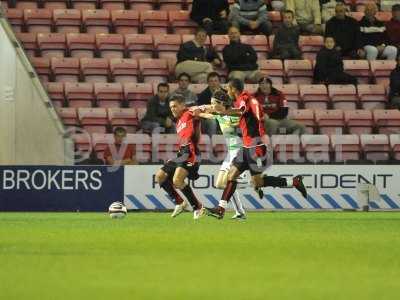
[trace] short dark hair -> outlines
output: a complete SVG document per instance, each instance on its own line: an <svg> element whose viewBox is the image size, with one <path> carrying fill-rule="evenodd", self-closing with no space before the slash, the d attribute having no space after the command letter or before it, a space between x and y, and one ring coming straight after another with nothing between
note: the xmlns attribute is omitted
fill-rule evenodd
<svg viewBox="0 0 400 300"><path fill-rule="evenodd" d="M400 4L396 4L392 6L392 12L396 11L400 11Z"/></svg>
<svg viewBox="0 0 400 300"><path fill-rule="evenodd" d="M181 104L185 103L186 101L185 102L185 97L183 95L179 94L173 94L171 97L169 102L177 102Z"/></svg>
<svg viewBox="0 0 400 300"><path fill-rule="evenodd" d="M216 72L210 72L207 76L207 81L211 80L210 79L210 78L217 77L219 78L217 79L220 79L220 75Z"/></svg>
<svg viewBox="0 0 400 300"><path fill-rule="evenodd" d="M181 73L178 77L178 80L181 80L182 77L186 77L190 80L188 81L191 81L191 78L189 74L185 72Z"/></svg>
<svg viewBox="0 0 400 300"><path fill-rule="evenodd" d="M212 96L212 98L214 98L218 101L222 103L223 105L228 107L231 106L231 99L227 93L223 90L216 90Z"/></svg>
<svg viewBox="0 0 400 300"><path fill-rule="evenodd" d="M127 132L125 128L123 127L116 127L113 132L114 135L121 134L126 134Z"/></svg>
<svg viewBox="0 0 400 300"><path fill-rule="evenodd" d="M291 14L293 18L294 16L294 12L291 10L286 10L282 13L285 14Z"/></svg>
<svg viewBox="0 0 400 300"><path fill-rule="evenodd" d="M241 92L244 90L244 82L241 80L237 78L234 78L229 80L229 84L238 91Z"/></svg>
<svg viewBox="0 0 400 300"><path fill-rule="evenodd" d="M264 76L260 78L258 82L260 84L264 82L267 82L272 87L273 84L271 79L269 77L265 76Z"/></svg>
<svg viewBox="0 0 400 300"><path fill-rule="evenodd" d="M201 26L197 27L197 28L195 32L195 36L196 35L201 32L203 32L207 34L207 32L205 28Z"/></svg>
<svg viewBox="0 0 400 300"><path fill-rule="evenodd" d="M160 87L166 87L169 91L169 87L168 83L162 82L163 83L159 83L157 87L157 91L159 91Z"/></svg>

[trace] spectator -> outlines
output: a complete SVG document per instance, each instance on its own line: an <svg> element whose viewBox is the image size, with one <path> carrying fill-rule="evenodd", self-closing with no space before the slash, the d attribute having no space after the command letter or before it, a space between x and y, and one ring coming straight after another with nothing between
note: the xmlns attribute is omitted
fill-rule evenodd
<svg viewBox="0 0 400 300"><path fill-rule="evenodd" d="M172 114L169 107L169 99L168 95L169 91L169 85L166 83L159 83L157 87L157 94L149 99L147 106L146 113L144 117L141 122L141 127L144 133L151 134L156 128L158 132L173 133L174 131L174 124L172 120Z"/></svg>
<svg viewBox="0 0 400 300"><path fill-rule="evenodd" d="M221 60L216 52L211 48L207 48L205 44L207 37L206 31L202 28L198 28L195 36L194 40L186 42L181 45L177 54L176 77L183 73L188 73L194 83L206 83L207 74L213 71L213 66L221 66Z"/></svg>
<svg viewBox="0 0 400 300"><path fill-rule="evenodd" d="M400 4L396 4L392 6L392 19L386 24L388 39L389 39L389 43L395 46L399 49L400 49Z"/></svg>
<svg viewBox="0 0 400 300"><path fill-rule="evenodd" d="M181 73L178 77L178 87L174 92L173 90L172 96L177 95L184 97L185 101L186 106L191 106L196 105L198 98L197 100L197 95L189 89L190 81L191 83L191 77L186 73Z"/></svg>
<svg viewBox="0 0 400 300"><path fill-rule="evenodd" d="M319 0L321 9L321 16L322 24L326 24L334 15L335 17L335 8L338 3L342 3L335 0Z"/></svg>
<svg viewBox="0 0 400 300"><path fill-rule="evenodd" d="M334 38L329 36L325 38L325 46L318 52L316 60L316 64L314 70L314 83L335 84L357 84L357 79L354 77L344 72L343 65L343 61L339 51L335 49L335 42Z"/></svg>
<svg viewBox="0 0 400 300"><path fill-rule="evenodd" d="M211 1L207 0L193 0L192 10L190 14L191 19L206 30L208 35L217 34L226 34L228 29L228 23L227 19L229 12L229 4L227 0L215 0Z"/></svg>
<svg viewBox="0 0 400 300"><path fill-rule="evenodd" d="M387 40L386 28L383 22L376 19L375 16L378 10L375 3L367 3L365 6L365 15L359 23L360 27L361 35L361 43L366 53L366 58L369 60L375 60L379 57L384 58L391 60L395 60L397 55L397 48L386 44L390 41Z"/></svg>
<svg viewBox="0 0 400 300"><path fill-rule="evenodd" d="M286 0L286 9L294 12L296 22L300 27L301 32L304 33L318 34L322 34L321 17L321 12L319 0Z"/></svg>
<svg viewBox="0 0 400 300"><path fill-rule="evenodd" d="M82 160L83 157L79 157L78 161L77 159L75 165L104 165L104 161L103 160L98 158L97 155L96 151L92 150L87 158Z"/></svg>
<svg viewBox="0 0 400 300"><path fill-rule="evenodd" d="M251 82L257 82L262 75L258 69L257 60L257 55L253 47L247 44L241 43L240 38L240 32L237 27L231 26L228 32L230 44L225 46L223 50L223 59L227 66L229 74L229 79L235 78L239 79L243 81L247 80Z"/></svg>
<svg viewBox="0 0 400 300"><path fill-rule="evenodd" d="M272 30L272 23L268 20L267 11L267 7L264 0L238 0L231 6L231 11L229 17L232 25L240 29L240 31L244 30L258 33L260 32L267 36L271 34Z"/></svg>
<svg viewBox="0 0 400 300"><path fill-rule="evenodd" d="M272 56L283 60L286 59L301 59L302 55L298 45L299 39L300 31L298 26L293 24L294 18L294 13L288 10L283 13L283 23L276 33L275 36L273 49Z"/></svg>
<svg viewBox="0 0 400 300"><path fill-rule="evenodd" d="M338 3L335 8L335 16L330 19L326 24L326 36L331 36L335 39L336 43L336 49L341 52L342 56L346 56L354 59L365 56L365 51L361 48L360 41L361 43L360 37L361 37L359 24L355 19L346 15L346 6L342 3Z"/></svg>
<svg viewBox="0 0 400 300"><path fill-rule="evenodd" d="M135 156L135 150L133 144L126 144L125 139L127 134L126 130L122 127L116 127L114 130L114 144L108 145L104 153L104 158L107 165L133 165L137 164Z"/></svg>
<svg viewBox="0 0 400 300"><path fill-rule="evenodd" d="M397 59L397 65L395 69L391 72L390 79L390 92L389 97L391 105L395 108L400 109L400 54Z"/></svg>
<svg viewBox="0 0 400 300"><path fill-rule="evenodd" d="M266 113L265 124L265 129L268 135L281 134L281 133L288 134L304 134L306 131L305 126L294 121L288 118L288 113L289 109L285 97L282 92L273 87L272 81L268 77L264 77L259 80L259 87L254 96L264 108L264 112Z"/></svg>
<svg viewBox="0 0 400 300"><path fill-rule="evenodd" d="M269 1L271 2L271 6L274 11L282 11L284 9L285 5L283 1L279 1L271 0L273 1Z"/></svg>

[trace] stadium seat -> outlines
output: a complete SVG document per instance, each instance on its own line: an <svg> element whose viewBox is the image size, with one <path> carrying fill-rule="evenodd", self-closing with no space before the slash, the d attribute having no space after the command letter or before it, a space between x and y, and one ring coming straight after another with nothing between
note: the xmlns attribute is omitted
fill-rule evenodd
<svg viewBox="0 0 400 300"><path fill-rule="evenodd" d="M96 99L97 106L102 107L110 108L111 107L121 107L124 100L123 88L121 83L106 83L96 82L94 85L94 91Z"/></svg>
<svg viewBox="0 0 400 300"><path fill-rule="evenodd" d="M342 110L335 109L331 110L315 110L315 119L319 129L319 133L328 135L335 134L343 134L345 125L344 120L344 115Z"/></svg>
<svg viewBox="0 0 400 300"><path fill-rule="evenodd" d="M359 100L357 95L355 86L353 85L329 85L328 89L331 100L335 109L342 109L346 110L349 109L353 109L353 110L357 108Z"/></svg>
<svg viewBox="0 0 400 300"><path fill-rule="evenodd" d="M115 58L110 60L110 65L111 77L114 81L122 83L129 82L136 82L138 81L139 73L139 69L138 64L136 59L125 59Z"/></svg>
<svg viewBox="0 0 400 300"><path fill-rule="evenodd" d="M145 134L127 134L126 141L128 144L132 144L135 145L135 156L138 162L141 163L151 162L152 152L151 137Z"/></svg>
<svg viewBox="0 0 400 300"><path fill-rule="evenodd" d="M132 108L109 108L108 110L108 114L109 122L113 130L117 127L122 127L126 129L128 133L135 133L137 129L138 125L138 120L137 113L136 109Z"/></svg>
<svg viewBox="0 0 400 300"><path fill-rule="evenodd" d="M182 34L182 43L183 43L194 40L194 34ZM211 46L211 40L209 36L207 36L205 44L207 46Z"/></svg>
<svg viewBox="0 0 400 300"><path fill-rule="evenodd" d="M190 19L190 11L178 10L176 11L169 11L169 19L170 25L174 33L179 34L194 34L198 26L195 22Z"/></svg>
<svg viewBox="0 0 400 300"><path fill-rule="evenodd" d="M383 85L367 85L359 84L357 87L358 97L359 97L362 108L367 109L383 109L386 107L387 101L386 93L385 88Z"/></svg>
<svg viewBox="0 0 400 300"><path fill-rule="evenodd" d="M39 8L38 5L38 1L34 0L27 0L23 1L15 1L15 8L23 10L26 9L35 9Z"/></svg>
<svg viewBox="0 0 400 300"><path fill-rule="evenodd" d="M153 88L151 84L149 83L125 83L124 86L124 96L125 100L127 100L129 104L129 107L146 107L147 102L149 98L153 96Z"/></svg>
<svg viewBox="0 0 400 300"><path fill-rule="evenodd" d="M140 14L140 19L143 29L143 31L147 34L167 33L168 29L168 15L166 11L162 11L151 10L147 11L141 11Z"/></svg>
<svg viewBox="0 0 400 300"><path fill-rule="evenodd" d="M274 155L275 160L282 163L287 163L292 161L295 162L304 162L304 157L302 157L301 144L299 135L273 135L271 139Z"/></svg>
<svg viewBox="0 0 400 300"><path fill-rule="evenodd" d="M159 81L163 81L168 82L169 77L170 73L168 66L167 60L163 59L162 59L141 58L143 59L139 59L139 68L142 76L145 82Z"/></svg>
<svg viewBox="0 0 400 300"><path fill-rule="evenodd" d="M66 53L66 38L64 33L37 33L37 42L40 56L45 57L56 57L63 58Z"/></svg>
<svg viewBox="0 0 400 300"><path fill-rule="evenodd" d="M65 93L67 102L69 107L77 107L75 108L85 107L89 108L94 106L95 104L94 88L92 83L87 82L81 83L75 82L65 82Z"/></svg>
<svg viewBox="0 0 400 300"><path fill-rule="evenodd" d="M226 156L227 152L226 138L221 134L217 134L212 136L211 141L214 151L215 154L213 158L215 161L216 162L220 162L224 160Z"/></svg>
<svg viewBox="0 0 400 300"><path fill-rule="evenodd" d="M35 33L27 33L17 32L15 33L19 41L21 42L26 54L30 57L34 57L38 48L36 38L37 34Z"/></svg>
<svg viewBox="0 0 400 300"><path fill-rule="evenodd" d="M329 98L327 89L325 85L320 84L316 84L314 85L299 85L299 91L305 108L326 109L328 108L330 100Z"/></svg>
<svg viewBox="0 0 400 300"><path fill-rule="evenodd" d="M240 40L241 38L241 42L247 44L251 45L256 52L259 60L264 59L268 56L267 55L268 51L270 51L268 41L265 35L241 35Z"/></svg>
<svg viewBox="0 0 400 300"><path fill-rule="evenodd" d="M153 35L154 44L154 48L159 58L176 58L177 53L182 43L181 35L177 34L157 34Z"/></svg>
<svg viewBox="0 0 400 300"><path fill-rule="evenodd" d="M294 109L290 109L289 112L289 118L290 118L299 122L305 126L306 126L307 132L307 133L312 134L314 133L314 130L316 126L315 122L314 111L310 109L297 109L299 110Z"/></svg>
<svg viewBox="0 0 400 300"><path fill-rule="evenodd" d="M123 34L133 34L138 33L140 27L139 12L134 10L112 10L111 13L111 17L112 23L116 33Z"/></svg>
<svg viewBox="0 0 400 300"><path fill-rule="evenodd" d="M5 14L14 31L17 32L22 32L22 31L24 24L24 14L23 10L18 9L8 8L9 9L5 9Z"/></svg>
<svg viewBox="0 0 400 300"><path fill-rule="evenodd" d="M354 76L358 78L358 83L361 83L368 84L370 81L371 76L369 62L366 60L343 60L343 63L344 71L349 74Z"/></svg>
<svg viewBox="0 0 400 300"><path fill-rule="evenodd" d="M375 135L360 135L360 139L364 154L365 159L375 161L385 161L389 160L390 156L390 148L388 136L383 134L379 134Z"/></svg>
<svg viewBox="0 0 400 300"><path fill-rule="evenodd" d="M153 10L154 8L154 1L148 0L127 0L128 5L129 3L130 10L140 11L144 11Z"/></svg>
<svg viewBox="0 0 400 300"><path fill-rule="evenodd" d="M390 141L391 149L393 153L393 158L396 160L400 160L400 134L391 134L390 137Z"/></svg>
<svg viewBox="0 0 400 300"><path fill-rule="evenodd" d="M142 107L140 106L136 108L137 112L137 114L139 122L141 122L141 120L145 117L146 113L147 107Z"/></svg>
<svg viewBox="0 0 400 300"><path fill-rule="evenodd" d="M125 9L125 0L98 0L99 4L100 4L100 8L105 9L110 11L115 10L121 10Z"/></svg>
<svg viewBox="0 0 400 300"><path fill-rule="evenodd" d="M92 9L96 9L97 5L97 0L70 0L72 8L83 10Z"/></svg>
<svg viewBox="0 0 400 300"><path fill-rule="evenodd" d="M41 81L44 82L50 81L51 77L51 67L49 58L32 57L31 56L30 61L36 72Z"/></svg>
<svg viewBox="0 0 400 300"><path fill-rule="evenodd" d="M262 60L258 60L258 63L260 71L268 75L268 76L272 81L275 84L282 84L284 80L285 74L282 61L278 59L272 59L264 60L266 59Z"/></svg>
<svg viewBox="0 0 400 300"><path fill-rule="evenodd" d="M96 132L91 134L92 138L92 145L94 150L98 155L98 157L104 160L104 152L109 145L114 145L114 138L113 134L96 133Z"/></svg>
<svg viewBox="0 0 400 300"><path fill-rule="evenodd" d="M322 36L317 36L311 35L309 36L300 36L299 41L299 47L305 59L314 60L316 59L316 56L319 51L324 45L324 41Z"/></svg>
<svg viewBox="0 0 400 300"><path fill-rule="evenodd" d="M90 58L94 57L96 51L95 36L94 34L78 33L69 33L66 35L68 51L71 57L81 58L85 57L86 58Z"/></svg>
<svg viewBox="0 0 400 300"><path fill-rule="evenodd" d="M74 108L68 107L64 107L62 108L56 108L58 115L61 119L66 127L72 127L79 126L79 122L76 109Z"/></svg>
<svg viewBox="0 0 400 300"><path fill-rule="evenodd" d="M124 39L123 35L119 34L96 34L96 45L101 57L109 59L114 58L123 58L125 49L124 44Z"/></svg>
<svg viewBox="0 0 400 300"><path fill-rule="evenodd" d="M86 32L95 34L100 33L109 33L109 32L111 25L110 11L103 9L86 9L82 11L82 18L83 26Z"/></svg>
<svg viewBox="0 0 400 300"><path fill-rule="evenodd" d="M178 0L157 0L157 4L159 5L159 9L163 11L180 11L183 9L183 5L185 2L186 1Z"/></svg>
<svg viewBox="0 0 400 300"><path fill-rule="evenodd" d="M178 138L176 134L153 134L152 137L153 157L153 161L166 161L175 157L176 157L176 153L178 150Z"/></svg>
<svg viewBox="0 0 400 300"><path fill-rule="evenodd" d="M52 30L52 11L48 9L25 9L24 12L24 19L26 27L29 33L30 32L40 33L51 32Z"/></svg>
<svg viewBox="0 0 400 300"><path fill-rule="evenodd" d="M74 141L75 149L82 152L82 154L85 153L90 153L92 150L92 138L90 134L86 133L76 133L71 136L72 140Z"/></svg>
<svg viewBox="0 0 400 300"><path fill-rule="evenodd" d="M313 80L313 70L311 61L307 60L285 60L284 63L284 67L289 84L290 83L307 84L311 84Z"/></svg>
<svg viewBox="0 0 400 300"><path fill-rule="evenodd" d="M378 109L373 111L373 117L379 133L383 134L387 134L400 133L400 111L396 109L390 109L386 110L380 109Z"/></svg>
<svg viewBox="0 0 400 300"><path fill-rule="evenodd" d="M90 133L106 133L108 123L107 112L105 108L78 108L78 117L83 128L85 130Z"/></svg>
<svg viewBox="0 0 400 300"><path fill-rule="evenodd" d="M311 135L305 134L301 136L301 141L303 152L304 150L306 160L313 163L326 162L330 162L330 141L328 135Z"/></svg>
<svg viewBox="0 0 400 300"><path fill-rule="evenodd" d="M373 118L372 116L372 112L368 110L345 110L344 113L344 117L346 125L350 134L371 134L373 130L374 124Z"/></svg>
<svg viewBox="0 0 400 300"><path fill-rule="evenodd" d="M390 85L389 84L389 79L391 71L396 67L396 61L384 60L375 60L370 62L371 66L371 71L376 83L378 84L382 84L386 86Z"/></svg>
<svg viewBox="0 0 400 300"><path fill-rule="evenodd" d="M129 34L125 35L125 47L129 57L132 58L151 58L153 57L154 49L153 36L148 34Z"/></svg>
<svg viewBox="0 0 400 300"><path fill-rule="evenodd" d="M228 35L212 35L211 40L212 45L217 52L221 55L222 55L222 51L224 47L230 43Z"/></svg>
<svg viewBox="0 0 400 300"><path fill-rule="evenodd" d="M273 26L273 28L277 28L281 25L282 21L282 17L281 12L277 11L269 11L267 12L268 18L271 22Z"/></svg>
<svg viewBox="0 0 400 300"><path fill-rule="evenodd" d="M351 160L359 160L361 157L361 149L360 145L359 136L355 134L349 134L347 135L331 135L331 144L333 155L335 162L343 162Z"/></svg>
<svg viewBox="0 0 400 300"><path fill-rule="evenodd" d="M108 59L104 58L86 58L84 57L80 59L81 72L84 79L84 81L89 82L104 82L102 83L108 82L109 76L109 63Z"/></svg>
<svg viewBox="0 0 400 300"><path fill-rule="evenodd" d="M43 4L44 8L49 9L54 11L56 9L67 9L69 4L69 0L45 0L47 1L43 1ZM38 2L40 2L39 0Z"/></svg>
<svg viewBox="0 0 400 300"><path fill-rule="evenodd" d="M53 17L55 29L57 32L68 33L79 33L81 28L81 11L77 9L57 9L53 10Z"/></svg>
<svg viewBox="0 0 400 300"><path fill-rule="evenodd" d="M299 93L299 89L297 84L275 84L274 87L283 93L287 101L289 109L296 109L300 108L301 104L301 98Z"/></svg>
<svg viewBox="0 0 400 300"><path fill-rule="evenodd" d="M65 106L66 102L64 92L64 84L59 82L48 82L44 84L44 86L52 102L55 107L61 107Z"/></svg>
<svg viewBox="0 0 400 300"><path fill-rule="evenodd" d="M214 159L213 150L211 142L210 136L206 135L207 134L202 134L200 138L198 146L201 153L201 159L209 161L210 159Z"/></svg>

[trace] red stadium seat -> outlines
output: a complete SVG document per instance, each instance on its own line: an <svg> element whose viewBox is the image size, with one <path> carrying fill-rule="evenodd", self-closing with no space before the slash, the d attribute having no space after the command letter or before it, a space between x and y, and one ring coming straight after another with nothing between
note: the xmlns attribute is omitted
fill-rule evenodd
<svg viewBox="0 0 400 300"><path fill-rule="evenodd" d="M99 0L100 8L110 10L108 11L117 10L121 10L125 9L125 1L123 0Z"/></svg>
<svg viewBox="0 0 400 300"><path fill-rule="evenodd" d="M87 155L92 151L92 138L90 134L86 133L76 133L71 136L72 140L73 140L75 145L75 149L80 151Z"/></svg>
<svg viewBox="0 0 400 300"><path fill-rule="evenodd" d="M313 79L313 70L312 66L311 61L307 60L285 60L284 62L284 66L286 74L288 78L289 83L307 84L311 84Z"/></svg>
<svg viewBox="0 0 400 300"><path fill-rule="evenodd" d="M354 85L329 85L328 89L330 98L333 103L333 107L339 109L356 109L357 105L359 101L356 91L356 89Z"/></svg>
<svg viewBox="0 0 400 300"><path fill-rule="evenodd" d="M375 121L375 123L378 128L378 132L381 133L387 134L400 133L400 111L396 109L390 109L386 110L380 109L378 109L373 111L373 117Z"/></svg>
<svg viewBox="0 0 400 300"><path fill-rule="evenodd" d="M121 83L104 83L96 82L94 85L94 89L97 105L101 107L121 107L123 100L124 102L124 97L123 88Z"/></svg>
<svg viewBox="0 0 400 300"><path fill-rule="evenodd" d="M274 157L276 161L283 163L287 163L289 161L300 162L304 162L304 158L301 154L301 146L300 137L297 135L273 135L271 140L274 153Z"/></svg>
<svg viewBox="0 0 400 300"><path fill-rule="evenodd" d="M377 84L382 84L388 87L389 83L389 77L391 72L396 66L396 61L384 60L375 60L370 62L372 75L373 75Z"/></svg>
<svg viewBox="0 0 400 300"><path fill-rule="evenodd" d="M67 9L69 4L69 0L45 0L47 1L43 1L44 8L52 10L59 9Z"/></svg>
<svg viewBox="0 0 400 300"><path fill-rule="evenodd" d="M153 160L158 161L166 161L175 157L178 150L178 138L176 134L153 134L152 137L152 146L154 151L152 152L157 156L153 156Z"/></svg>
<svg viewBox="0 0 400 300"><path fill-rule="evenodd" d="M152 35L144 34L127 34L129 35L125 35L125 47L128 54L130 58L149 58L153 57L154 48L153 37Z"/></svg>
<svg viewBox="0 0 400 300"><path fill-rule="evenodd" d="M337 162L342 162L350 160L359 160L361 157L361 149L360 145L359 136L355 134L350 134L346 135L331 135L331 143L333 154L334 160Z"/></svg>
<svg viewBox="0 0 400 300"><path fill-rule="evenodd" d="M67 102L69 107L85 107L89 108L94 106L95 104L94 88L92 83L86 82L82 83L65 82L65 93Z"/></svg>
<svg viewBox="0 0 400 300"><path fill-rule="evenodd" d="M178 10L176 11L169 11L169 17L170 25L174 33L179 34L194 34L198 26L195 22L190 19L190 11Z"/></svg>
<svg viewBox="0 0 400 300"><path fill-rule="evenodd" d="M154 44L154 48L157 53L159 58L176 58L176 55L179 49L182 42L181 36L178 34L155 34L154 36L153 34Z"/></svg>
<svg viewBox="0 0 400 300"><path fill-rule="evenodd" d="M37 49L38 49L36 38L36 33L26 33L16 32L16 35L20 42L21 42L26 54L31 57L34 57Z"/></svg>
<svg viewBox="0 0 400 300"><path fill-rule="evenodd" d="M83 25L87 33L109 33L109 32L111 25L110 11L103 9L86 9L82 11L82 19Z"/></svg>
<svg viewBox="0 0 400 300"><path fill-rule="evenodd" d="M396 160L400 160L400 134L391 134L390 137L390 143L393 154L393 158Z"/></svg>
<svg viewBox="0 0 400 300"><path fill-rule="evenodd" d="M222 134L217 134L212 136L211 141L215 154L214 158L213 158L215 162L219 162L223 161L227 154L227 150L226 139Z"/></svg>
<svg viewBox="0 0 400 300"><path fill-rule="evenodd" d="M111 13L111 17L113 26L116 32L116 33L123 34L127 34L138 33L140 25L139 16L139 12L132 10L112 10Z"/></svg>
<svg viewBox="0 0 400 300"><path fill-rule="evenodd" d="M282 84L285 76L285 74L282 61L277 59L270 59L266 60L258 60L258 63L260 71L266 74L272 80L274 84Z"/></svg>
<svg viewBox="0 0 400 300"><path fill-rule="evenodd" d="M132 144L135 145L135 156L138 162L141 163L151 162L152 150L151 140L150 136L149 136L145 134L127 134L126 141L128 144Z"/></svg>
<svg viewBox="0 0 400 300"><path fill-rule="evenodd" d="M378 134L376 135L360 135L360 139L364 154L366 159L374 161L387 161L390 157L390 148L388 136L383 134Z"/></svg>
<svg viewBox="0 0 400 300"><path fill-rule="evenodd" d="M308 133L312 134L314 133L314 129L316 126L315 122L314 111L310 109L301 109L297 110L293 109L289 109L289 118L299 122L305 126L306 126L307 132Z"/></svg>
<svg viewBox="0 0 400 300"><path fill-rule="evenodd" d="M183 7L184 1L180 0L157 0L157 4L159 5L160 10L165 11L179 11L183 9Z"/></svg>
<svg viewBox="0 0 400 300"><path fill-rule="evenodd" d="M297 109L300 107L301 99L299 92L299 89L297 84L275 84L274 87L283 93L288 103L289 108L292 109Z"/></svg>
<svg viewBox="0 0 400 300"><path fill-rule="evenodd" d="M108 114L109 122L111 125L113 130L117 127L122 127L126 129L128 133L135 133L139 124L138 123L137 111L133 108L109 108L108 110Z"/></svg>
<svg viewBox="0 0 400 300"><path fill-rule="evenodd" d="M369 63L367 60L343 60L343 64L344 70L345 72L358 78L358 83L361 83L368 84L370 80L371 75Z"/></svg>
<svg viewBox="0 0 400 300"><path fill-rule="evenodd" d="M330 141L328 135L313 135L303 134L301 138L302 147L304 151L306 160L313 163L324 162L330 162Z"/></svg>
<svg viewBox="0 0 400 300"><path fill-rule="evenodd" d="M30 60L30 61L32 64L41 81L44 82L50 81L51 74L50 61L48 58L31 57Z"/></svg>
<svg viewBox="0 0 400 300"><path fill-rule="evenodd" d="M44 84L44 86L52 102L55 107L61 107L65 106L65 104L64 85L63 83L55 82L48 82Z"/></svg>
<svg viewBox="0 0 400 300"><path fill-rule="evenodd" d="M115 58L110 60L110 66L111 76L114 81L122 83L134 82L138 82L139 70L138 63L136 59L123 59Z"/></svg>
<svg viewBox="0 0 400 300"><path fill-rule="evenodd" d="M209 160L214 158L213 152L213 148L211 142L210 136L209 136L205 134L201 134L201 136L199 142L199 149L201 153L201 159L204 160Z"/></svg>
<svg viewBox="0 0 400 300"><path fill-rule="evenodd" d="M167 60L163 59L158 59L144 58L139 60L139 67L142 75L145 82L160 81L164 81L168 82L168 80L170 73L168 66Z"/></svg>
<svg viewBox="0 0 400 300"><path fill-rule="evenodd" d="M337 134L342 134L344 130L345 125L344 120L344 115L342 110L339 110L335 109L333 110L316 110L315 113L315 118L319 128L319 132L322 134L328 134L326 135Z"/></svg>
<svg viewBox="0 0 400 300"><path fill-rule="evenodd" d="M8 8L9 9L5 9L5 14L14 31L17 32L21 32L23 27L24 21L24 14L23 10L18 9Z"/></svg>
<svg viewBox="0 0 400 300"><path fill-rule="evenodd" d="M104 152L109 145L114 145L114 135L112 134L96 133L96 132L91 135L92 137L92 145L95 152L96 150L97 155L99 158L104 160Z"/></svg>
<svg viewBox="0 0 400 300"><path fill-rule="evenodd" d="M28 32L34 32L39 33L39 32L43 33L52 31L52 11L47 9L25 9L24 12L24 19Z"/></svg>
<svg viewBox="0 0 400 300"><path fill-rule="evenodd" d="M148 34L150 33L152 34L163 33L167 33L168 25L168 15L166 11L158 11L152 10L150 11L141 11L140 15L140 19L143 27L144 32Z"/></svg>
<svg viewBox="0 0 400 300"><path fill-rule="evenodd" d="M85 81L88 82L102 82L104 83L108 81L109 77L109 63L108 59L102 58L81 58L80 60L81 72Z"/></svg>
<svg viewBox="0 0 400 300"><path fill-rule="evenodd" d="M149 98L153 96L153 88L151 84L149 83L125 83L124 86L124 93L125 99L129 102L129 106L132 107L145 107Z"/></svg>
<svg viewBox="0 0 400 300"><path fill-rule="evenodd" d="M277 11L269 11L267 12L268 18L271 21L274 28L278 28L281 25L282 21L282 17L281 12Z"/></svg>
<svg viewBox="0 0 400 300"><path fill-rule="evenodd" d="M97 34L96 37L96 45L101 57L109 59L114 58L123 58L125 49L124 44L124 39L123 35L119 34Z"/></svg>
<svg viewBox="0 0 400 300"><path fill-rule="evenodd" d="M345 110L344 113L345 122L348 128L350 134L368 134L372 133L374 123L372 115L372 112L368 110Z"/></svg>
<svg viewBox="0 0 400 300"><path fill-rule="evenodd" d="M149 0L127 0L128 5L129 3L130 10L140 11L144 11L153 10L155 1Z"/></svg>
<svg viewBox="0 0 400 300"><path fill-rule="evenodd" d="M268 51L270 51L268 41L265 35L241 35L240 39L242 43L248 44L252 46L253 48L257 53L258 59L265 59L267 56Z"/></svg>
<svg viewBox="0 0 400 300"><path fill-rule="evenodd" d="M301 96L305 108L326 109L327 109L330 101L328 94L328 92L326 86L321 84L317 84L313 85L299 85L300 96Z"/></svg>
<svg viewBox="0 0 400 300"><path fill-rule="evenodd" d="M97 0L70 0L71 2L72 8L83 10L90 9L96 9L97 4Z"/></svg>
<svg viewBox="0 0 400 300"><path fill-rule="evenodd" d="M56 110L63 123L66 127L71 127L78 126L79 124L79 122L76 110L75 108L67 107L69 108L66 107L62 108L57 108Z"/></svg>
<svg viewBox="0 0 400 300"><path fill-rule="evenodd" d="M365 85L361 84L357 86L358 96L360 100L361 104L364 109L382 109L386 107L387 101L386 93L385 88L383 85Z"/></svg>
<svg viewBox="0 0 400 300"><path fill-rule="evenodd" d="M62 58L65 56L66 44L66 38L64 33L37 33L37 41L39 52L42 57L57 57Z"/></svg>
<svg viewBox="0 0 400 300"><path fill-rule="evenodd" d="M183 43L194 40L194 34L183 34L182 37L182 43ZM206 46L210 46L211 45L211 41L209 37L210 36L207 36L205 44Z"/></svg>
<svg viewBox="0 0 400 300"><path fill-rule="evenodd" d="M69 33L66 35L67 39L67 45L70 56L78 58L84 58L82 57L90 58L94 57L96 51L95 36L94 34L78 33Z"/></svg>
<svg viewBox="0 0 400 300"><path fill-rule="evenodd" d="M54 10L53 11L53 18L55 27L57 32L72 33L78 33L80 32L81 24L81 11L77 9L56 9Z"/></svg>
<svg viewBox="0 0 400 300"><path fill-rule="evenodd" d="M80 122L83 127L83 129L89 132L90 133L106 133L106 127L108 124L107 112L105 108L79 108L78 111L78 115Z"/></svg>
<svg viewBox="0 0 400 300"><path fill-rule="evenodd" d="M315 60L316 56L319 51L324 45L324 41L322 36L315 36L312 35L308 36L300 36L299 41L299 46L304 58L307 59L311 60Z"/></svg>
<svg viewBox="0 0 400 300"><path fill-rule="evenodd" d="M15 7L18 9L24 10L25 9L35 9L39 8L38 5L38 1L34 0L27 0L25 1L15 1Z"/></svg>

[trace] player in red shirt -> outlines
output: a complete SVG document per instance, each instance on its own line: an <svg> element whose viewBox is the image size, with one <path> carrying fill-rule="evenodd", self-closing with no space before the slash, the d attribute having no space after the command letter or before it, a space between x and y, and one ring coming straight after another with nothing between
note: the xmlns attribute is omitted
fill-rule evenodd
<svg viewBox="0 0 400 300"><path fill-rule="evenodd" d="M244 90L244 85L242 81L237 79L231 79L228 85L228 93L231 98L235 99L234 108L224 111L220 111L221 114L237 115L240 116L239 125L241 129L243 138L243 146L234 160L228 174L228 181L218 206L207 210L208 215L221 219L223 218L225 210L230 200L236 189L237 183L237 179L244 171L249 170L254 184L257 189L264 187L294 187L301 192L304 197L307 197L307 192L302 180L302 176L297 176L289 180L285 178L271 176L267 176L262 174L271 163L273 158L267 151L267 147L263 141L264 131L264 116L263 109L259 102L250 94Z"/></svg>
<svg viewBox="0 0 400 300"><path fill-rule="evenodd" d="M194 209L194 219L200 218L204 213L203 205L199 201L194 194L192 189L185 181L186 178L193 180L198 179L199 161L200 152L198 148L198 143L201 135L200 120L195 116L195 112L187 108L185 104L185 99L179 95L175 95L169 102L170 108L173 115L176 120L176 128L179 140L179 150L176 158L168 161L164 165L156 174L156 180L160 185L168 194L171 198L175 199L176 205L174 211L171 216L175 217L184 211L188 203L182 199L176 189L179 189L185 196Z"/></svg>

